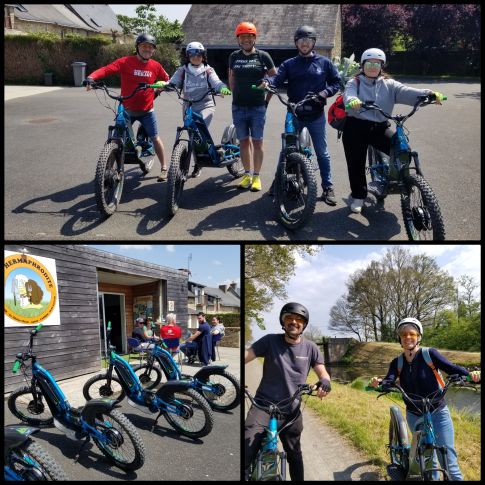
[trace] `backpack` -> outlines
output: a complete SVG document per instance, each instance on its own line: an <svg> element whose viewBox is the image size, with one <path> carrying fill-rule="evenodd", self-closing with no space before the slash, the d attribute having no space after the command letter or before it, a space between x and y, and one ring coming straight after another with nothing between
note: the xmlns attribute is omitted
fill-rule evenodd
<svg viewBox="0 0 485 485"><path fill-rule="evenodd" d="M429 349L425 347L422 347L422 351L423 357L428 366L430 366L437 380L439 389L442 390L445 386L444 380L439 370L436 369L433 363L429 353ZM403 355L405 354L400 354L398 358L398 365L397 369L398 373L399 378L403 365Z"/></svg>
<svg viewBox="0 0 485 485"><path fill-rule="evenodd" d="M340 138L344 127L347 116L347 112L345 110L344 100L343 95L339 95L334 102L330 107L328 111L328 121L329 125L338 130L338 139ZM360 82L359 78L356 76L357 86L357 94L359 94Z"/></svg>

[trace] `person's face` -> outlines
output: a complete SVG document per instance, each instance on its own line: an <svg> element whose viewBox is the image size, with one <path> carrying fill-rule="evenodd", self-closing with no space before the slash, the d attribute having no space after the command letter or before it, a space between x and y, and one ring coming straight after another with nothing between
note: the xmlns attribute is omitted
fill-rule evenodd
<svg viewBox="0 0 485 485"><path fill-rule="evenodd" d="M420 335L416 328L412 325L406 325L401 328L399 332L401 343L404 349L411 349L415 347L418 342Z"/></svg>
<svg viewBox="0 0 485 485"><path fill-rule="evenodd" d="M205 322L204 321L204 316L200 315L198 315L197 318L199 323Z"/></svg>
<svg viewBox="0 0 485 485"><path fill-rule="evenodd" d="M146 43L142 43L138 45L138 49L142 58L147 59L149 59L153 54L155 50L155 48L152 44Z"/></svg>
<svg viewBox="0 0 485 485"><path fill-rule="evenodd" d="M214 326L218 324L218 321L215 317L211 319L213 320L211 322L213 326L214 324Z"/></svg>
<svg viewBox="0 0 485 485"><path fill-rule="evenodd" d="M369 77L377 77L379 74L382 68L382 62L378 59L370 59L365 61L364 66L364 74Z"/></svg>
<svg viewBox="0 0 485 485"><path fill-rule="evenodd" d="M297 336L302 333L305 323L305 319L299 315L293 314L286 314L283 318L283 324L286 331L290 336Z"/></svg>
<svg viewBox="0 0 485 485"><path fill-rule="evenodd" d="M305 38L301 38L297 40L296 44L299 51L302 55L308 55L313 49L315 43L313 39L306 37Z"/></svg>
<svg viewBox="0 0 485 485"><path fill-rule="evenodd" d="M189 56L190 63L193 65L198 66L202 63L202 54L197 54Z"/></svg>
<svg viewBox="0 0 485 485"><path fill-rule="evenodd" d="M238 41L241 48L246 51L251 51L255 44L256 38L257 37L253 34L242 34L238 36Z"/></svg>

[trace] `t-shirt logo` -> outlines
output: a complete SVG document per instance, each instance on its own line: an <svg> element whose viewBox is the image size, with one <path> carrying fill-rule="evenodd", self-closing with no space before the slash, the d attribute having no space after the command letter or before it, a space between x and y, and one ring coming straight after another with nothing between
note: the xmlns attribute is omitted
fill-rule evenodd
<svg viewBox="0 0 485 485"><path fill-rule="evenodd" d="M147 71L136 69L135 68L133 75L134 73L134 76L146 77L150 77L152 76L152 72L151 71Z"/></svg>

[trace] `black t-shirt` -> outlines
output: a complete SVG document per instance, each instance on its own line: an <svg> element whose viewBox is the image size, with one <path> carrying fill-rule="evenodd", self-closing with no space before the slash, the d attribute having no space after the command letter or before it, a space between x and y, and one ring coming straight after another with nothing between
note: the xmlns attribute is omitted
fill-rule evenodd
<svg viewBox="0 0 485 485"><path fill-rule="evenodd" d="M138 339L142 342L144 342L146 341L143 328L137 327L135 327L132 332L132 337Z"/></svg>
<svg viewBox="0 0 485 485"><path fill-rule="evenodd" d="M256 49L254 53L247 55L246 56L241 49L230 54L229 61L229 67L232 71L234 77L233 94L233 104L237 106L260 106L264 105L265 97L265 92L261 90L253 90L250 86L261 84L262 80L268 70L274 68L274 64L271 57L267 52Z"/></svg>

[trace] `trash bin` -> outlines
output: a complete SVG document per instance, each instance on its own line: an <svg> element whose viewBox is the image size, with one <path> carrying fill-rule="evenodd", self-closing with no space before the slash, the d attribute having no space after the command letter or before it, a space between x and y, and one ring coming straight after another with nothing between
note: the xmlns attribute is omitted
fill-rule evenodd
<svg viewBox="0 0 485 485"><path fill-rule="evenodd" d="M44 73L44 84L47 86L53 86L53 77L54 73L48 72L50 73Z"/></svg>
<svg viewBox="0 0 485 485"><path fill-rule="evenodd" d="M85 78L85 74L86 64L85 62L72 62L74 77L74 85L79 87L82 86L82 83Z"/></svg>

